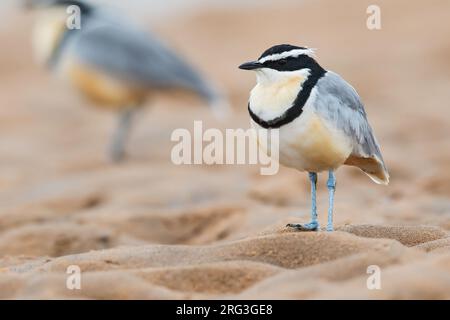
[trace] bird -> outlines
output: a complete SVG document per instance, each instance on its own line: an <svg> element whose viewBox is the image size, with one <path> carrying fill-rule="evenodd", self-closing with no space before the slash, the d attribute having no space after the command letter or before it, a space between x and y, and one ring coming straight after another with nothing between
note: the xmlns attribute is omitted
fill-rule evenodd
<svg viewBox="0 0 450 320"><path fill-rule="evenodd" d="M33 47L37 61L43 64L72 86L95 106L117 112L118 116L118 123L110 143L109 156L115 163L124 159L126 143L136 112L143 107L147 99L152 93L182 90L191 92L203 99L211 106L215 115L222 116L227 114L228 104L222 93L193 67L153 34L145 32L121 15L114 14L114 12L81 0L24 0L26 7L40 12L33 33ZM80 28L67 28L69 6L78 6L80 13Z"/></svg>
<svg viewBox="0 0 450 320"><path fill-rule="evenodd" d="M336 185L335 171L343 165L355 166L359 168L378 184L387 185L389 181L389 174L381 153L380 147L368 121L366 112L357 91L337 73L324 69L316 60L315 49L287 44L280 44L267 49L257 60L243 63L239 69L256 71L257 85L251 90L248 106L251 125L256 130L262 130L266 133L265 138L271 130L278 130L278 140L279 155L275 155L280 164L308 174L311 186L311 222L290 224L286 226L302 231L320 231L316 202L316 191L319 172L328 172L327 188L329 195L329 204L326 231L333 231L333 210ZM267 152L270 141L258 141L262 150Z"/></svg>

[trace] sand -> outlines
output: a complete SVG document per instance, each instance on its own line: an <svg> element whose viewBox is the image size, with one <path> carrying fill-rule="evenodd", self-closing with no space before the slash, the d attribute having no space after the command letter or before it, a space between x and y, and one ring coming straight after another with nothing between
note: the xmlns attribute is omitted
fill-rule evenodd
<svg viewBox="0 0 450 320"><path fill-rule="evenodd" d="M446 101L450 101L450 25L446 16L450 8L448 1L431 1L422 4L405 1L378 1L382 11L382 30L370 31L365 27L366 9L371 1L329 0L257 5L253 10L218 7L192 10L171 20L144 21L145 27L155 30L181 51L204 72L221 84L230 97L234 113L226 122L218 122L198 100L154 97L139 117L128 147L129 162L118 165L110 164L105 157L105 145L115 121L113 114L92 108L62 83L35 65L31 58L29 36L32 18L30 14L9 11L2 13L0 73L0 299L349 299L450 299L450 151L449 144L450 112ZM336 232L296 232L285 227L286 223L305 222L309 219L309 185L306 175L283 167L275 176L260 176L258 166L175 166L170 160L170 135L175 128L193 129L193 120L203 119L206 127L248 128L246 101L254 80L253 75L238 71L237 65L258 56L269 45L284 42L317 47L320 63L341 74L356 87L364 101L391 175L389 187L377 186L356 168L339 169L335 209ZM319 220L325 226L327 202L325 174L319 177ZM81 269L81 290L67 290L67 268L74 265ZM372 291L367 288L368 266L380 267L381 289Z"/></svg>

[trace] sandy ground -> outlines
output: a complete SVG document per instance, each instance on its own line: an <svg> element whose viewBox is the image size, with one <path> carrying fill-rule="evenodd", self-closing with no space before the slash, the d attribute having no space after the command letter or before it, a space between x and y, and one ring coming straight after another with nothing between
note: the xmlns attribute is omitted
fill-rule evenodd
<svg viewBox="0 0 450 320"><path fill-rule="evenodd" d="M164 37L228 91L235 113L226 123L217 122L200 102L193 100L188 105L178 99L154 98L138 120L128 149L129 161L120 165L109 164L103 151L115 120L113 114L92 108L67 87L32 63L29 41L31 18L29 14L2 12L0 70L0 298L172 299L177 298L298 298L450 299L450 151L448 139L450 132L450 30L448 1L377 1L382 8L382 30L370 31L365 27L366 9L371 1L338 1L304 1L300 4L268 5L255 8L206 10L147 25ZM239 71L236 65L258 56L268 46L285 42L316 47L321 64L341 74L356 87L363 99L391 174L391 184L387 187L377 186L356 168L339 169L335 221L338 231L311 233L292 232L283 226L290 222L306 222L309 217L309 186L306 175L284 168L275 176L260 176L258 166L174 166L170 160L170 134L176 128L192 129L194 120L203 119L208 127L248 128L246 100L254 81L253 75ZM82 290L66 289L66 268L76 264L82 269ZM368 265L381 267L381 290L367 290ZM324 176L320 176L319 201L320 222L325 223L327 202Z"/></svg>

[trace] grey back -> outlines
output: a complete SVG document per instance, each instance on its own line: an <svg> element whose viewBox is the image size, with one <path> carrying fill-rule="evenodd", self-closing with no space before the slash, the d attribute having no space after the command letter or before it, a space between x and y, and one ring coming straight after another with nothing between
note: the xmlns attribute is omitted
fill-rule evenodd
<svg viewBox="0 0 450 320"><path fill-rule="evenodd" d="M318 81L317 86L317 99L314 104L317 112L323 117L335 125L335 127L343 131L351 139L353 146L352 154L359 157L368 158L378 158L382 165L386 169L381 153L380 148L374 135L371 126L369 125L364 107L355 89L337 74L328 70L325 76Z"/></svg>
<svg viewBox="0 0 450 320"><path fill-rule="evenodd" d="M73 54L83 62L110 74L142 87L173 88L184 88L195 92L210 102L218 98L218 94L215 88L206 81L196 70L159 40L136 27L130 22L108 12L97 9L82 21L82 27L67 45L67 50Z"/></svg>

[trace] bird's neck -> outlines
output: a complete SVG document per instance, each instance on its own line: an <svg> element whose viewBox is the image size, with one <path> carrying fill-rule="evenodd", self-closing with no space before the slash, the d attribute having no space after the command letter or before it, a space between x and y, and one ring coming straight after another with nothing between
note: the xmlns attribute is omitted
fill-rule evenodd
<svg viewBox="0 0 450 320"><path fill-rule="evenodd" d="M252 111L264 120L270 120L280 116L294 104L294 102L298 95L302 90L303 85L310 75L310 70L306 69L292 72L280 72L270 69L257 71L257 84L251 93L250 100L250 107Z"/></svg>
<svg viewBox="0 0 450 320"><path fill-rule="evenodd" d="M63 8L54 8L39 13L34 27L33 38L33 48L36 60L42 64L46 64L50 60L66 30L66 23L67 15Z"/></svg>
<svg viewBox="0 0 450 320"><path fill-rule="evenodd" d="M251 118L262 127L267 128L278 128L294 120L302 114L304 105L309 98L312 90L316 83L327 71L319 67L318 69L304 69L292 72L279 72L276 74L270 71L269 76L262 74L258 75L258 83L251 93L249 104L249 110Z"/></svg>
<svg viewBox="0 0 450 320"><path fill-rule="evenodd" d="M61 7L47 8L38 13L34 29L33 38L33 47L36 60L40 63L52 67L57 64L61 54L71 36L76 34L79 30L75 29L72 30L68 28L68 20L70 17L66 10L66 7L60 6ZM81 20L83 24L82 27L85 27L90 12L86 11L81 11Z"/></svg>

